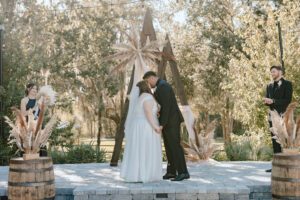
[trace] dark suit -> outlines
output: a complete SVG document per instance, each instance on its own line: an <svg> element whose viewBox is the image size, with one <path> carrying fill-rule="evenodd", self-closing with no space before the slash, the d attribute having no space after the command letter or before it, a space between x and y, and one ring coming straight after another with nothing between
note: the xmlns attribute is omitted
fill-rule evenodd
<svg viewBox="0 0 300 200"><path fill-rule="evenodd" d="M157 88L154 94L156 99L161 106L159 121L161 126L163 126L163 130L162 133L164 141L165 148L168 161L167 173L171 173L175 175L183 173L187 173L187 169L184 154L183 149L180 143L180 125L184 120L179 108L177 102L174 92L172 88L166 81L159 79L157 83Z"/></svg>
<svg viewBox="0 0 300 200"><path fill-rule="evenodd" d="M266 91L266 98L274 99L273 100L273 104L266 106L269 106L270 110L276 110L279 114L283 114L286 110L289 104L291 103L293 90L292 87L292 83L282 78L283 79L280 79L281 84L279 86L278 82L275 82L268 85ZM282 152L282 150L280 144L276 142L276 140L272 138L272 141L274 153L278 153ZM272 123L269 119L269 123L270 127L272 127ZM274 136L272 132L271 134L273 136Z"/></svg>

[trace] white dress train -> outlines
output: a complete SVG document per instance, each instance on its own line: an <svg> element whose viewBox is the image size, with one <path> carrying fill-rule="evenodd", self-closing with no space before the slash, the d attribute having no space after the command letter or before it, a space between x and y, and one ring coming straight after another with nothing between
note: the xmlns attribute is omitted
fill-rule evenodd
<svg viewBox="0 0 300 200"><path fill-rule="evenodd" d="M128 126L125 131L125 147L121 169L121 177L127 182L149 182L158 181L162 179L162 158L161 135L155 132L153 128L153 122L157 126L159 126L158 117L157 119L158 105L154 98L151 94L143 93L139 98L137 104L134 109L132 120L128 121ZM149 109L151 113L149 113Z"/></svg>

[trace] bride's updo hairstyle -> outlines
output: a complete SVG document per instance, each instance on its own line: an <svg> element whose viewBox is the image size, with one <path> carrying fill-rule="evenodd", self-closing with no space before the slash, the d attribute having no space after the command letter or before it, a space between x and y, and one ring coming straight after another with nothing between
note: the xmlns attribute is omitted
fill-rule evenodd
<svg viewBox="0 0 300 200"><path fill-rule="evenodd" d="M139 95L143 94L144 93L148 93L152 95L152 92L146 81L143 80L143 81L138 82L136 86L138 87L140 92Z"/></svg>

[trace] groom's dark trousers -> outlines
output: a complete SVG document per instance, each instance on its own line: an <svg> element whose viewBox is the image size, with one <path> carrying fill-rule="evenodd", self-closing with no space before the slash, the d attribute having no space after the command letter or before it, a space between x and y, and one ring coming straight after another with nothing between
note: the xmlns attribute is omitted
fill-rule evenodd
<svg viewBox="0 0 300 200"><path fill-rule="evenodd" d="M164 127L162 132L166 154L168 160L167 173L176 174L188 173L183 149L180 142L181 141L180 136L180 124L184 121L176 100L175 94L172 88L166 81L159 79L157 83L157 88L154 94L157 101L161 106L160 114L159 119L160 125Z"/></svg>

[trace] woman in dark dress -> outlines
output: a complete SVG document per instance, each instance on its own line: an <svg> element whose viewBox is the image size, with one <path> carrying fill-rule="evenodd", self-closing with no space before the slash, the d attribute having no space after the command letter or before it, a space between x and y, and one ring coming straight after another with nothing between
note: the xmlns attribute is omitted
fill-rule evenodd
<svg viewBox="0 0 300 200"><path fill-rule="evenodd" d="M26 117L26 121L28 122L28 112L29 112L31 108L32 113L33 111L34 119L36 120L38 119L39 113L39 103L37 99L36 98L38 91L38 87L36 84L32 83L31 83L26 86L25 95L25 96L21 101L21 110L22 114ZM40 156L47 156L47 152L46 148L41 148L40 151Z"/></svg>

